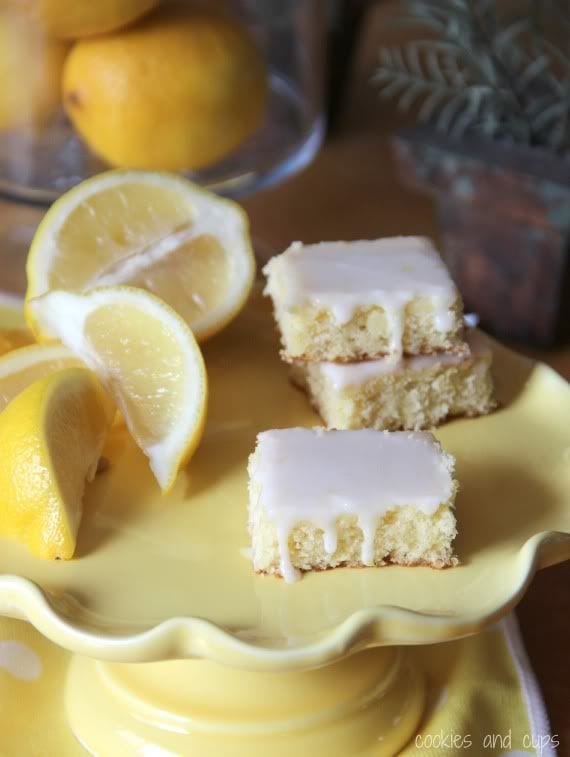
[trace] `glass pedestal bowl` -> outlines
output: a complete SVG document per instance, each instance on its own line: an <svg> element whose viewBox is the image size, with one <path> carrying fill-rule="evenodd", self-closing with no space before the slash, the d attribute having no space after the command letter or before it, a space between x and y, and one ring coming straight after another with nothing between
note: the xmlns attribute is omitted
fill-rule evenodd
<svg viewBox="0 0 570 757"><path fill-rule="evenodd" d="M239 197L280 181L309 163L319 148L324 134L324 91L327 14L320 0L221 0L215 3L201 2L202 10L228 18L243 28L256 47L265 66L267 94L259 125L230 152L198 169L184 172L190 179L221 194ZM11 102L6 96L0 103L0 193L10 198L47 204L84 179L112 167L172 170L171 165L106 164L81 137L65 113L63 105L54 104L53 113L36 124L29 113L2 114L2 104ZM33 18L21 17L13 9L0 18L0 25L13 40L15 57L42 69L54 44L64 45ZM105 91L118 86L119 98L107 116L119 131L120 117L114 108L133 94L128 70L111 68L105 71ZM208 77L207 34L211 35L210 45L215 55L222 43L210 30L197 32L203 39L195 54L189 56L188 65L195 65L196 55L202 54L202 74ZM155 19L154 11L131 24L114 30L110 36L122 35L145 24L152 29ZM159 134L174 136L162 128L164 121L172 117L172 102L168 113L158 112L154 139L160 139ZM203 94L198 90L196 96L196 112L192 111L187 133L193 134L194 122L199 120ZM155 12L159 14L171 5L183 6L186 0L161 0ZM50 83L64 94L66 66L63 62L63 74L57 70L58 80ZM136 83L143 87L147 76L152 82L152 75L143 66ZM64 42L69 48L86 40L98 39L97 35L78 40L72 36ZM31 29L25 42L18 37L23 24ZM188 10L200 9L200 0L187 0ZM9 67L5 75L7 88L11 81ZM87 94L97 98L97 86ZM228 118L227 131L232 129L232 121ZM150 91L147 100L152 102L154 93ZM203 108L208 118L207 102Z"/></svg>

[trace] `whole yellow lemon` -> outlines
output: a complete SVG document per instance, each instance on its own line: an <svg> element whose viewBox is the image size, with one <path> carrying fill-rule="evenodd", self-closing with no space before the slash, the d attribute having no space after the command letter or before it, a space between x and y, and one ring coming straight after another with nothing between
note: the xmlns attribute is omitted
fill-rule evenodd
<svg viewBox="0 0 570 757"><path fill-rule="evenodd" d="M60 82L64 59L69 46L64 43L46 39L36 25L15 14L3 12L0 16L0 129L6 129L27 126L34 127L44 124L54 113L61 101L60 94Z"/></svg>
<svg viewBox="0 0 570 757"><path fill-rule="evenodd" d="M1 5L14 7L23 12L35 20L46 35L63 39L71 39L106 33L123 27L139 18L157 5L160 0L0 0Z"/></svg>
<svg viewBox="0 0 570 757"><path fill-rule="evenodd" d="M134 26L109 35L78 41L68 56L63 74L63 97L65 109L76 128L90 148L113 166L165 170L197 169L212 164L230 152L257 128L263 116L267 89L266 72L263 59L245 31L237 24L219 15L180 7L163 8Z"/></svg>

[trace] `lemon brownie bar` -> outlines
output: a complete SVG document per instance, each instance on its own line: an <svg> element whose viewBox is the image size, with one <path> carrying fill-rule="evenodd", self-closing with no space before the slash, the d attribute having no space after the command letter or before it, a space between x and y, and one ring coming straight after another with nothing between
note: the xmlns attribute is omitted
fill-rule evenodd
<svg viewBox="0 0 570 757"><path fill-rule="evenodd" d="M264 268L267 279L265 293L271 297L283 345L283 357L287 360L295 359L338 362L377 358L384 355L419 354L441 351L460 351L464 349L462 303L459 293L439 255L428 239L417 237L398 237L368 241L346 242L324 242L312 245L295 243L282 254L271 259Z"/></svg>
<svg viewBox="0 0 570 757"><path fill-rule="evenodd" d="M467 341L471 353L466 356L450 353L403 357L395 360L388 358L354 363L296 362L291 366L291 377L294 383L306 391L312 404L328 427L339 429L355 429L366 428L396 430L400 429L417 430L434 427L449 417L461 415L473 417L491 412L495 407L492 372L492 352L479 332L468 333Z"/></svg>
<svg viewBox="0 0 570 757"><path fill-rule="evenodd" d="M249 461L249 526L252 542L252 557L255 571L280 575L292 582L304 571L342 566L377 566L393 563L404 565L426 565L437 568L458 564L451 545L457 533L453 507L457 486L454 476L454 460L429 432L393 432L369 430L329 431L322 429L292 428L262 432L258 435L256 448Z"/></svg>

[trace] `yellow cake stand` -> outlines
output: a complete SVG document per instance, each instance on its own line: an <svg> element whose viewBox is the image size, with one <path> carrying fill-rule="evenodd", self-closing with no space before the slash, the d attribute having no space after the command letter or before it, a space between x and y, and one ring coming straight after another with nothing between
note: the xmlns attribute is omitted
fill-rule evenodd
<svg viewBox="0 0 570 757"><path fill-rule="evenodd" d="M446 448L456 456L461 489L457 502L459 568L439 571L422 568L341 569L307 575L296 584L253 574L248 554L246 464L258 430L318 423L304 396L291 387L279 356L268 307L256 295L238 321L205 347L211 390L208 425L201 447L168 496L162 498L140 453L122 428L115 428L104 452L112 464L88 489L76 558L66 563L35 560L16 543L0 541L0 614L28 620L50 640L75 653L66 682L66 715L72 731L88 752L106 757L148 754L200 757L378 757L395 754L411 738L422 716L424 683L407 656L406 645L442 642L481 631L517 605L537 569L570 558L570 390L556 373L493 344L501 409L487 418L455 420L436 432Z"/></svg>

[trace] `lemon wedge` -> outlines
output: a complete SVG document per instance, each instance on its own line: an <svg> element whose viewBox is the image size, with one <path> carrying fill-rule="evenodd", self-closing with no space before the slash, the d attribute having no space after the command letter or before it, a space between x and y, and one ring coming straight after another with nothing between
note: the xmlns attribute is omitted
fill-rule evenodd
<svg viewBox="0 0 570 757"><path fill-rule="evenodd" d="M239 311L247 299L254 279L255 265L245 213L236 203L216 196L175 175L140 171L109 171L84 181L57 200L43 218L33 240L27 262L28 287L26 302L53 289L76 292L83 292L103 286L129 285L150 291L170 305L190 326L198 340L202 341L221 330ZM26 305L26 316L31 329L44 340L56 334L35 318L31 309Z"/></svg>
<svg viewBox="0 0 570 757"><path fill-rule="evenodd" d="M146 291L127 287L106 287L83 294L53 291L29 303L33 316L43 330L55 335L90 368L96 373L117 404L134 439L149 459L151 468L161 488L168 491L173 485L179 468L189 459L201 439L206 415L207 379L202 355L192 332L185 323L170 307Z"/></svg>
<svg viewBox="0 0 570 757"><path fill-rule="evenodd" d="M34 382L16 397L0 415L0 534L17 540L25 545L36 556L48 559L69 559L73 556L82 510L82 501L86 480L92 479L95 474L105 437L113 412L110 401L92 373L82 368L70 368Z"/></svg>
<svg viewBox="0 0 570 757"><path fill-rule="evenodd" d="M64 346L60 344L48 344L46 345L31 345L18 348L0 357L0 412L22 391L34 382L64 368L81 365L81 361L77 358Z"/></svg>

